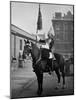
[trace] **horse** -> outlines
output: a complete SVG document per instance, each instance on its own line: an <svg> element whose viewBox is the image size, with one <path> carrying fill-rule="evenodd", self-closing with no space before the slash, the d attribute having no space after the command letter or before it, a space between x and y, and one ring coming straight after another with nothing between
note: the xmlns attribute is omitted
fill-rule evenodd
<svg viewBox="0 0 76 100"><path fill-rule="evenodd" d="M32 58L33 64L33 68L35 73L37 77L38 86L37 93L39 95L41 95L43 90L43 74L44 72L48 72L48 70L45 70L47 67L46 68L47 64L45 59L44 61L41 57L41 53L42 54L40 49L39 49L35 43L31 42L31 46L30 51ZM60 83L60 75L61 77L60 73L61 71L63 80L63 84L62 88L64 89L65 85L65 78L64 65L64 60L63 56L57 53L54 53L54 55L56 59L55 63L54 61L53 64L53 72L54 70L56 74L58 79L58 86ZM59 88L57 87L56 87L57 89Z"/></svg>

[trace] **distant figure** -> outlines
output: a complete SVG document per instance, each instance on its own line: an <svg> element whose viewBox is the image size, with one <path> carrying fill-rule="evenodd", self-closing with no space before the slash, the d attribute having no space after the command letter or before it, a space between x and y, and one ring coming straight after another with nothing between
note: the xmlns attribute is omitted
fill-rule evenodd
<svg viewBox="0 0 76 100"><path fill-rule="evenodd" d="M25 42L25 46L24 44L23 56L22 54L23 59L27 59L27 57L29 57L30 52L29 54L30 50L29 52L30 44L30 43L28 39L23 41Z"/></svg>
<svg viewBox="0 0 76 100"><path fill-rule="evenodd" d="M22 59L22 55L20 51L19 54L19 59L18 57L19 65L18 67L21 68L23 67Z"/></svg>

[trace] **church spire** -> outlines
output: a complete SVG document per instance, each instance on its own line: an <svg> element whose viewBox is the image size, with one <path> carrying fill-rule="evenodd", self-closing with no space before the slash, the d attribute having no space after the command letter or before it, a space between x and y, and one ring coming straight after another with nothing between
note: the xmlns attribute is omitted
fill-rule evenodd
<svg viewBox="0 0 76 100"><path fill-rule="evenodd" d="M37 26L37 30L41 30L42 28L42 17L40 9L40 5L39 3L39 8L38 17Z"/></svg>

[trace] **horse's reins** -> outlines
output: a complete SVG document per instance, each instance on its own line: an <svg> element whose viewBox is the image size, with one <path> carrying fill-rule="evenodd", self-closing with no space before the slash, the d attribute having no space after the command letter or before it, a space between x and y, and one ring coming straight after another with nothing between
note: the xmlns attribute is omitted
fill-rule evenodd
<svg viewBox="0 0 76 100"><path fill-rule="evenodd" d="M39 64L38 63L41 59L41 53L38 59L35 64Z"/></svg>
<svg viewBox="0 0 76 100"><path fill-rule="evenodd" d="M41 53L40 51L38 59L36 60L35 65L36 65L40 62L41 58ZM36 58L35 57L35 59L36 59Z"/></svg>

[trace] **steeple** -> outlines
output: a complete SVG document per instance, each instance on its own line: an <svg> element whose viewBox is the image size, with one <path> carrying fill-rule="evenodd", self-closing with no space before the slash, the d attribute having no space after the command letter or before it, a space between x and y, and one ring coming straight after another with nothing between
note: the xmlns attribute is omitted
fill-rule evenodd
<svg viewBox="0 0 76 100"><path fill-rule="evenodd" d="M41 14L40 7L40 3L39 5L39 16L42 17Z"/></svg>
<svg viewBox="0 0 76 100"><path fill-rule="evenodd" d="M40 5L39 3L39 8L38 17L37 26L37 30L41 30L42 28L42 17L40 9Z"/></svg>

